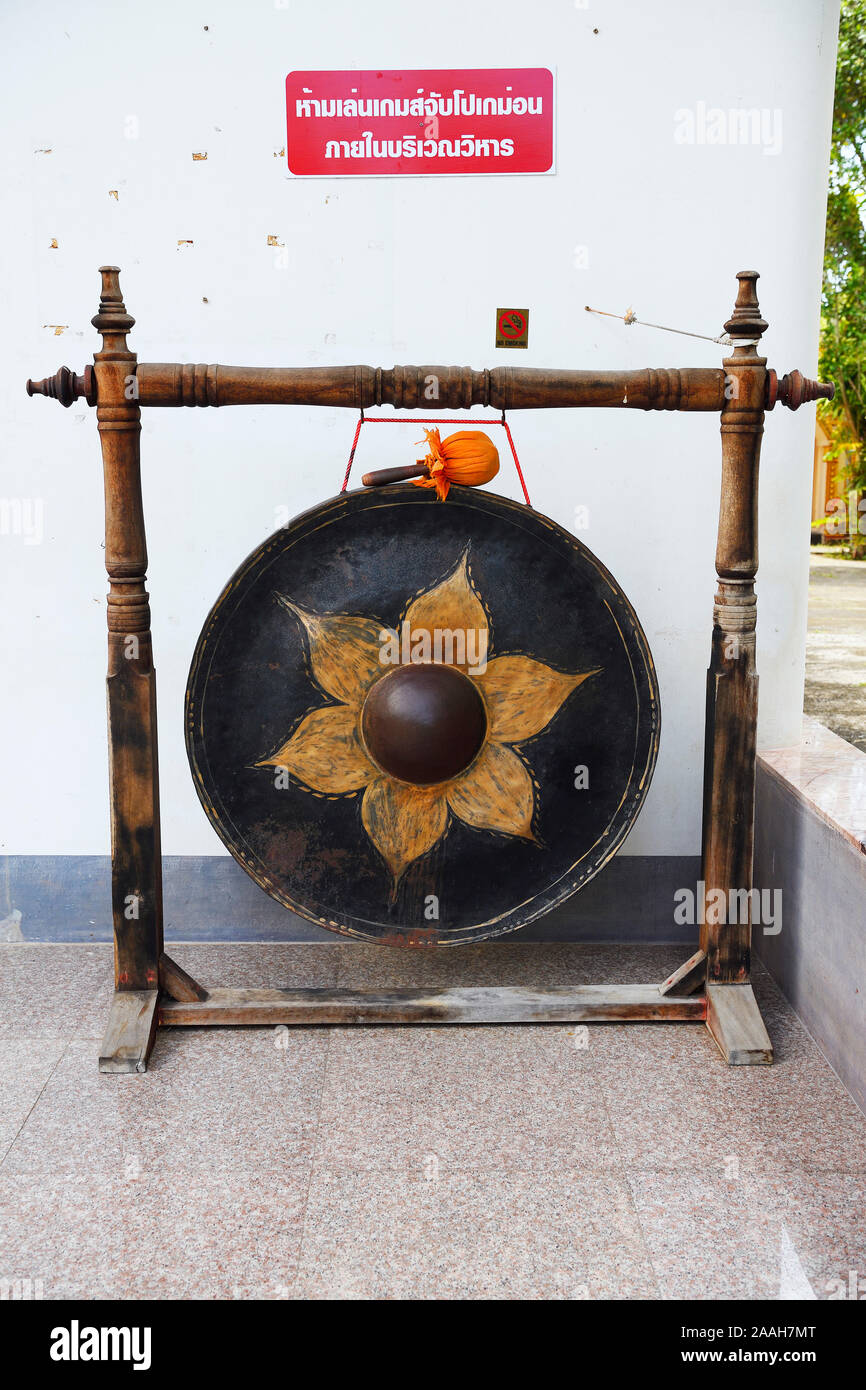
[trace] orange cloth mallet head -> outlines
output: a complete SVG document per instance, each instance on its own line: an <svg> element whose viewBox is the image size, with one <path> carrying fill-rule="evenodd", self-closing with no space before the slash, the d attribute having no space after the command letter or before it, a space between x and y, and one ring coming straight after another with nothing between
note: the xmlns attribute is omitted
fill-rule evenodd
<svg viewBox="0 0 866 1390"><path fill-rule="evenodd" d="M414 466L381 470L365 474L362 480L365 486L375 486L412 479L418 487L435 488L439 500L446 500L451 483L466 486L478 486L490 481L499 471L499 457L497 449L489 437L482 431L458 431L442 441L438 427L424 431L430 452Z"/></svg>
<svg viewBox="0 0 866 1390"><path fill-rule="evenodd" d="M459 431L441 440L438 428L424 430L430 451L423 462L427 465L429 476L416 479L415 486L434 487L440 500L445 500L451 483L468 486L477 486L489 482L499 471L499 454L489 436L480 431Z"/></svg>

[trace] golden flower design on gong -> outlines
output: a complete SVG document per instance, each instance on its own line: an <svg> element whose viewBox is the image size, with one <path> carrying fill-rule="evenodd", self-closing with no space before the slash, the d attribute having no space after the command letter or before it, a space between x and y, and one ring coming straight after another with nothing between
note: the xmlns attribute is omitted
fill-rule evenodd
<svg viewBox="0 0 866 1390"><path fill-rule="evenodd" d="M275 597L302 623L308 646L312 678L333 703L309 711L286 742L256 765L283 769L312 792L330 798L362 794L361 819L364 830L391 872L393 893L408 867L435 846L448 831L452 815L475 829L534 841L535 786L527 765L514 748L542 732L572 693L601 668L568 674L524 654L490 655L487 613L470 577L466 553L446 578L408 602L399 628L403 638L402 661L395 665L387 654L401 638L373 618L306 611L283 594ZM441 634L462 634L475 640L442 642Z"/></svg>

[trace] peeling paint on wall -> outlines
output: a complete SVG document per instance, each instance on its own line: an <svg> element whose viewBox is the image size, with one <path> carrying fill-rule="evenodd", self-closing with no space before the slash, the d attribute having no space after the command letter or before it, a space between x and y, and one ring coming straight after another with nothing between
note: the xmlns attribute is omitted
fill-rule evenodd
<svg viewBox="0 0 866 1390"><path fill-rule="evenodd" d="M61 335L70 326L68 325L45 324L42 328L52 329L55 337Z"/></svg>
<svg viewBox="0 0 866 1390"><path fill-rule="evenodd" d="M109 196L115 199L115 201L118 201L118 191L119 190L115 189L108 190Z"/></svg>
<svg viewBox="0 0 866 1390"><path fill-rule="evenodd" d="M7 943L23 941L24 939L21 929L22 914L20 910L14 908L0 923L0 941Z"/></svg>
<svg viewBox="0 0 866 1390"><path fill-rule="evenodd" d="M193 161L202 161L207 160L208 156L207 152L193 152L192 157Z"/></svg>
<svg viewBox="0 0 866 1390"><path fill-rule="evenodd" d="M177 247L179 248L183 246L192 245L194 244L193 240L189 239L182 239L177 241Z"/></svg>
<svg viewBox="0 0 866 1390"><path fill-rule="evenodd" d="M54 238L52 238L49 249L59 249L57 240Z"/></svg>
<svg viewBox="0 0 866 1390"><path fill-rule="evenodd" d="M273 247L282 247L285 245L274 235L269 235L267 238L267 245Z"/></svg>

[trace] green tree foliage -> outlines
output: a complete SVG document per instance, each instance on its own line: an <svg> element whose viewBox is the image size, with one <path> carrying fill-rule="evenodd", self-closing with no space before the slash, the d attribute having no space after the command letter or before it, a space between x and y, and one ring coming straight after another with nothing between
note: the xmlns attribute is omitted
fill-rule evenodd
<svg viewBox="0 0 866 1390"><path fill-rule="evenodd" d="M847 487L866 488L866 458L863 447L866 436L866 235L863 218L866 207L866 0L843 0L839 35L824 264L819 372L821 379L836 383L835 400L821 403L821 422L831 441L830 456L846 455L848 470Z"/></svg>

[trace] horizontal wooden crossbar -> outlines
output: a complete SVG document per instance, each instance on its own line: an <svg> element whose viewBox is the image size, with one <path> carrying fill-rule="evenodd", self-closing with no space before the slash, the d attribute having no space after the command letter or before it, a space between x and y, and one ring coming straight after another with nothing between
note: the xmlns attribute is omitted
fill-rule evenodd
<svg viewBox="0 0 866 1390"><path fill-rule="evenodd" d="M628 371L608 371L502 367L479 371L460 366L435 365L376 368L365 365L261 368L215 364L140 363L135 368L138 404L143 407L214 407L234 405L289 404L364 409L386 405L397 409L451 411L478 405L506 410L594 407L720 412L724 404L726 375L722 368L641 369ZM30 383L39 392L45 383Z"/></svg>
<svg viewBox="0 0 866 1390"><path fill-rule="evenodd" d="M162 997L157 1011L161 1026L284 1024L289 1025L324 1025L434 1023L490 1023L648 1021L705 1020L707 1003L704 994L683 997L661 994L657 984L629 984L549 987L454 987L431 990L411 989L377 992L315 988L297 990L240 988L212 989L205 1000L183 1001Z"/></svg>

